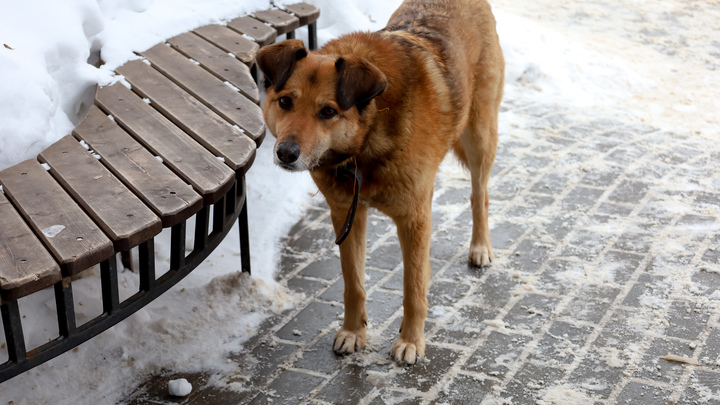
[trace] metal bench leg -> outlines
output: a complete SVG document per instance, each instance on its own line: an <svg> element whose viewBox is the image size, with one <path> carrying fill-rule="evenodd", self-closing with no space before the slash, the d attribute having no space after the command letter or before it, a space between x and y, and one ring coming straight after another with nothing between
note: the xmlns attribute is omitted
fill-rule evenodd
<svg viewBox="0 0 720 405"><path fill-rule="evenodd" d="M242 206L240 214L238 218L238 225L240 237L241 261L242 271L251 274L250 251L248 221L246 186L243 175L242 182L239 186L242 190Z"/></svg>
<svg viewBox="0 0 720 405"><path fill-rule="evenodd" d="M213 204L213 233L219 233L223 231L223 229L225 214L226 196L224 196L219 200Z"/></svg>
<svg viewBox="0 0 720 405"><path fill-rule="evenodd" d="M295 32L294 30L286 33L286 40L295 39Z"/></svg>
<svg viewBox="0 0 720 405"><path fill-rule="evenodd" d="M196 215L195 236L194 245L194 249L198 250L202 250L207 246L208 242L209 218L209 210L208 206L204 206Z"/></svg>
<svg viewBox="0 0 720 405"><path fill-rule="evenodd" d="M182 222L182 223L175 225L171 228L171 248L170 255L171 257L170 270L178 270L185 265L186 230L186 222Z"/></svg>
<svg viewBox="0 0 720 405"><path fill-rule="evenodd" d="M3 324L7 345L9 360L13 362L19 363L26 360L26 350L22 328L22 324L17 301L13 300L11 301L4 301L0 307L0 312L2 316Z"/></svg>
<svg viewBox="0 0 720 405"><path fill-rule="evenodd" d="M308 35L309 49L312 50L316 50L317 48L317 22L312 22L314 23L308 24Z"/></svg>
<svg viewBox="0 0 720 405"><path fill-rule="evenodd" d="M59 330L59 336L68 337L74 334L76 330L76 321L71 281L70 278L65 278L54 285L55 298L57 315Z"/></svg>
<svg viewBox="0 0 720 405"><path fill-rule="evenodd" d="M100 264L101 274L101 282L103 306L104 313L109 314L116 312L119 308L119 291L117 271L117 263L115 254L108 259L104 261Z"/></svg>
<svg viewBox="0 0 720 405"><path fill-rule="evenodd" d="M151 239L139 245L139 256L140 278L140 291L149 291L156 285L154 252L154 238Z"/></svg>

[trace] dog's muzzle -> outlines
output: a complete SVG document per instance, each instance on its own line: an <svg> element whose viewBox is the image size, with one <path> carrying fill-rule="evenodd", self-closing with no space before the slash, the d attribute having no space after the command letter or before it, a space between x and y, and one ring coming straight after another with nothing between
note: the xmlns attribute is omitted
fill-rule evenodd
<svg viewBox="0 0 720 405"><path fill-rule="evenodd" d="M280 143L277 147L276 154L281 163L291 164L297 161L300 155L300 146L295 142L288 142L286 141Z"/></svg>

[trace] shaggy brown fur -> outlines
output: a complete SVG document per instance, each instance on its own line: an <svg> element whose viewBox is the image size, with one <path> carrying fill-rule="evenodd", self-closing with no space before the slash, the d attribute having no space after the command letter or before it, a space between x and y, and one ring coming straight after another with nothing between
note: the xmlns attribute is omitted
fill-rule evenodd
<svg viewBox="0 0 720 405"><path fill-rule="evenodd" d="M266 78L267 92L264 114L269 129L276 138L276 163L290 171L308 170L329 204L336 233L340 231L351 204L355 185L352 176L343 175L342 167L358 168L364 179L354 225L340 248L342 271L345 283L345 322L335 336L334 350L339 353L349 353L365 346L367 322L364 285L367 207L374 207L392 218L397 226L404 267L404 313L400 335L390 352L396 361L412 364L425 354L424 326L428 307L427 292L430 273L431 203L436 172L446 154L451 148L471 172L473 227L469 256L470 263L477 266L488 266L493 258L488 225L488 177L495 158L498 135L498 113L504 81L504 61L490 7L486 0L406 0L391 18L386 28L376 33L353 33L329 42L318 52L307 52L301 41L291 40L263 48L258 52L257 61Z"/></svg>

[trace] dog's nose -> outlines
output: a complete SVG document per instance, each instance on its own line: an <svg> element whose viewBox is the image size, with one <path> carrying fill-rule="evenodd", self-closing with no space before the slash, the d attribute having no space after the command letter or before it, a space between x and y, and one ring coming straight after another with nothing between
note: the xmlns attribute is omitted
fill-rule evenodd
<svg viewBox="0 0 720 405"><path fill-rule="evenodd" d="M300 146L295 142L289 142L285 141L280 143L277 148L276 153L280 161L287 163L291 163L295 162L299 158L300 152Z"/></svg>

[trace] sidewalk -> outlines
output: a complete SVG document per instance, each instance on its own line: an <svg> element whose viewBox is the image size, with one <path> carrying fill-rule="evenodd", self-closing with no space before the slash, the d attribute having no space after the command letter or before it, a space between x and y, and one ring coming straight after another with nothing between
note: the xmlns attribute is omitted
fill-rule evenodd
<svg viewBox="0 0 720 405"><path fill-rule="evenodd" d="M468 268L466 261L471 225L467 174L446 161L436 183L433 213L432 270L426 360L411 368L392 364L387 354L397 334L402 314L402 264L395 228L389 219L376 212L370 215L368 227L367 290L370 321L367 350L344 357L335 356L330 345L343 316L343 286L328 208L319 201L288 234L279 277L292 290L306 294L305 304L266 322L260 331L233 360L241 371L233 380L248 391L225 391L211 384L179 402L166 399L167 376L157 379L157 387L148 386L129 403L372 404L539 404L696 404L720 404L720 220L720 191L720 148L700 138L541 105L506 98L502 114L510 129L503 131L490 185L490 223L496 261L487 269ZM682 357L679 362L661 359L668 354Z"/></svg>

